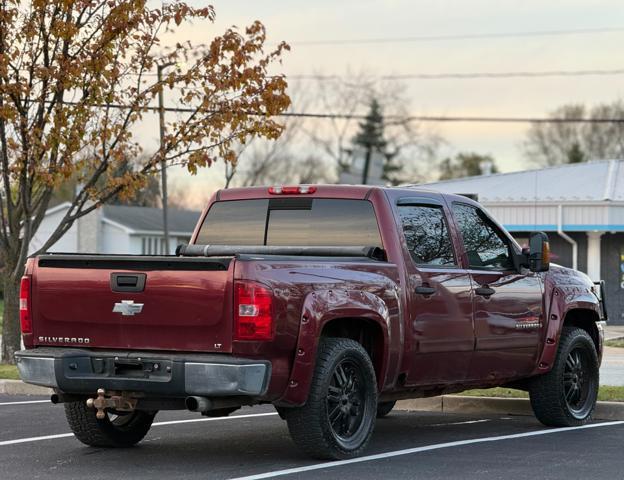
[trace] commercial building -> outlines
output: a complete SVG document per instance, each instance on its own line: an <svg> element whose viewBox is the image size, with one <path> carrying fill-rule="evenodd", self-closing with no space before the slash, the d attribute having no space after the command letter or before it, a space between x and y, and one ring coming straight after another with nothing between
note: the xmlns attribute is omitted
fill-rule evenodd
<svg viewBox="0 0 624 480"><path fill-rule="evenodd" d="M624 324L624 160L609 160L566 165L518 172L478 176L427 184L428 187L448 193L475 194L492 215L508 229L521 244L526 244L531 231L543 231L549 234L553 261L562 265L580 269L596 281L604 279L606 283L606 296L610 322L614 324Z"/></svg>

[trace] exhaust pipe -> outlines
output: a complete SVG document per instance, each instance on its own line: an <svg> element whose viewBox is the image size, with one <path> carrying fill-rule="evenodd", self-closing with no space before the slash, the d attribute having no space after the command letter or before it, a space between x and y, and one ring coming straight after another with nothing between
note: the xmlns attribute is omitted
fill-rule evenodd
<svg viewBox="0 0 624 480"><path fill-rule="evenodd" d="M199 396L190 396L185 398L185 405L188 410L194 412L203 412L208 411L213 409L214 407L213 401L208 398Z"/></svg>
<svg viewBox="0 0 624 480"><path fill-rule="evenodd" d="M84 397L79 396L75 395L60 393L61 394L53 393L50 398L51 403L56 405L62 403L75 402L84 400Z"/></svg>

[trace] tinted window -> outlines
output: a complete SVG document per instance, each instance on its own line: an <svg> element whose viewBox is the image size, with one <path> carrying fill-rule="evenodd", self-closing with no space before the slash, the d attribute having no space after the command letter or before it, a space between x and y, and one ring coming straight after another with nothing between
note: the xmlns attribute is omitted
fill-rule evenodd
<svg viewBox="0 0 624 480"><path fill-rule="evenodd" d="M508 244L502 233L481 213L474 207L463 204L454 204L453 212L462 236L470 267L500 270L512 269L513 265Z"/></svg>
<svg viewBox="0 0 624 480"><path fill-rule="evenodd" d="M447 266L456 264L451 240L448 230L444 213L441 207L425 206L400 206L399 212L408 249L414 262L418 265L428 265Z"/></svg>
<svg viewBox="0 0 624 480"><path fill-rule="evenodd" d="M381 240L374 211L371 203L363 200L329 199L315 199L298 197L266 200L249 200L217 202L211 208L202 226L197 240L197 244L301 246L382 246Z"/></svg>
<svg viewBox="0 0 624 480"><path fill-rule="evenodd" d="M243 200L239 201L216 202L212 205L201 227L196 243L204 245L264 245L264 233L266 222L266 214L269 200Z"/></svg>

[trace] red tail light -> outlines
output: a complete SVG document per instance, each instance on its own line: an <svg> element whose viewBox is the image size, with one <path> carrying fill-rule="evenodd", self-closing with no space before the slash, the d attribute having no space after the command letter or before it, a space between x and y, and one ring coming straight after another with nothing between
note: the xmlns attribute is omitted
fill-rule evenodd
<svg viewBox="0 0 624 480"><path fill-rule="evenodd" d="M272 293L268 288L253 282L236 282L235 287L234 317L235 323L235 339L240 340L270 340L273 336Z"/></svg>
<svg viewBox="0 0 624 480"><path fill-rule="evenodd" d="M31 281L30 276L23 276L21 280L19 302L20 320L21 330L22 334L32 334L31 302Z"/></svg>
<svg viewBox="0 0 624 480"><path fill-rule="evenodd" d="M269 187L269 194L277 195L286 194L311 194L315 193L317 189L316 186L304 185L298 186L275 186Z"/></svg>

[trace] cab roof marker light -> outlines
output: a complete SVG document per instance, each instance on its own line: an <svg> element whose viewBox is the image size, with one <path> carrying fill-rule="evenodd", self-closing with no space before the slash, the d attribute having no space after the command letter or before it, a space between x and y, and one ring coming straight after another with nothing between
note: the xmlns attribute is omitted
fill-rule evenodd
<svg viewBox="0 0 624 480"><path fill-rule="evenodd" d="M316 186L306 185L301 185L299 186L273 186L269 187L268 192L273 195L290 194L312 194L316 192L317 188Z"/></svg>

